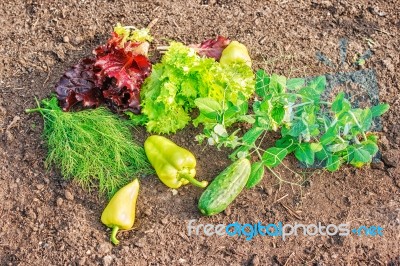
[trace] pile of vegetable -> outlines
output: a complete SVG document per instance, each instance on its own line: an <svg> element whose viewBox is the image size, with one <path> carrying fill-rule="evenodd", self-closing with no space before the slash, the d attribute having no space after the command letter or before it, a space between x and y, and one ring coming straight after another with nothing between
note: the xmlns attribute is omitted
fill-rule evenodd
<svg viewBox="0 0 400 266"><path fill-rule="evenodd" d="M65 178L72 179L87 189L94 187L111 198L101 217L101 221L108 227L112 228L111 241L115 244L119 243L116 236L119 229L130 230L134 224L136 203L141 175L155 173L166 186L177 189L190 183L205 190L198 201L198 208L203 215L215 215L226 209L245 187L250 189L261 181L267 169L281 181L284 180L272 169L283 163L284 158L291 153L302 163L308 167L317 165L331 171L337 171L343 163L358 167L371 163L378 150L378 135L369 132L373 118L380 116L390 108L385 104L364 108L353 108L342 92L333 97L331 102L322 99L327 84L324 75L310 80L299 78L291 79L259 70L254 74L248 50L244 45L221 36L196 44L188 45L172 41L168 47L161 47L165 52L160 62L152 66L148 57L151 38L148 29L139 29L117 25L107 43L94 49L94 57L85 58L65 72L55 87L56 97L42 100L35 109L30 109L26 112L40 112L44 119L44 138L48 147L47 166L57 166ZM196 160L193 154L164 137L155 135L148 137L142 148L132 135L132 126L145 126L148 132L170 134L182 129L191 122L195 126L202 125L203 132L196 137L197 142L234 149L230 157L234 162L210 182L196 180ZM280 132L280 137L273 147L264 147L263 138L271 131ZM247 123L249 129L240 137L238 123ZM249 110L250 99L253 103Z"/></svg>

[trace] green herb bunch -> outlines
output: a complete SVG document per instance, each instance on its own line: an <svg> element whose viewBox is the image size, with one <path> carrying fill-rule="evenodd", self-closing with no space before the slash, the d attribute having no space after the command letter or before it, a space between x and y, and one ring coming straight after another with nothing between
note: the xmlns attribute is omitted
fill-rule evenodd
<svg viewBox="0 0 400 266"><path fill-rule="evenodd" d="M59 167L64 178L73 180L86 189L97 187L101 193L105 193L110 197L120 188L139 175L152 173L151 167L147 160L143 148L133 141L131 131L128 124L104 108L74 112L64 112L59 108L57 98L41 100L36 109L28 109L27 112L40 112L44 119L44 139L47 143L48 153L46 160L46 168L55 165Z"/></svg>

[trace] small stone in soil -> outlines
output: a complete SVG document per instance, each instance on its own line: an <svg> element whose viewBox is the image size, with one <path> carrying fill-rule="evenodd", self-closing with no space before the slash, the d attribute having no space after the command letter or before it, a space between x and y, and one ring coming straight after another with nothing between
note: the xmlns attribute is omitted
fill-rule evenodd
<svg viewBox="0 0 400 266"><path fill-rule="evenodd" d="M150 208L148 208L144 210L143 213L147 216L151 216L152 213Z"/></svg>
<svg viewBox="0 0 400 266"><path fill-rule="evenodd" d="M382 147L382 151L383 149L384 151L389 150L390 146L390 142L389 141L385 135L382 135L379 140L380 143Z"/></svg>
<svg viewBox="0 0 400 266"><path fill-rule="evenodd" d="M312 252L312 248L311 247L307 247L304 249L304 253L309 254L313 253Z"/></svg>
<svg viewBox="0 0 400 266"><path fill-rule="evenodd" d="M106 255L108 256L104 256L103 259L103 265L106 266L110 266L112 264L113 258L111 255Z"/></svg>
<svg viewBox="0 0 400 266"><path fill-rule="evenodd" d="M396 161L396 156L394 156L393 152L389 151L388 153L383 155L382 158L383 162L389 167L396 167L397 162Z"/></svg>
<svg viewBox="0 0 400 266"><path fill-rule="evenodd" d="M76 36L74 40L74 44L76 45L81 43L83 40L84 39L80 36Z"/></svg>
<svg viewBox="0 0 400 266"><path fill-rule="evenodd" d="M260 260L257 254L254 254L250 262L249 261L249 265L253 266L257 266L260 265Z"/></svg>
<svg viewBox="0 0 400 266"><path fill-rule="evenodd" d="M36 216L35 212L31 209L29 209L29 212L28 210L27 215L30 219L35 220L36 220Z"/></svg>
<svg viewBox="0 0 400 266"><path fill-rule="evenodd" d="M385 167L383 162L381 161L377 161L379 162L375 162L371 163L371 168L374 169L384 170Z"/></svg>
<svg viewBox="0 0 400 266"><path fill-rule="evenodd" d="M74 196L73 195L70 191L66 190L65 191L65 197L66 199L71 201L74 200Z"/></svg>
<svg viewBox="0 0 400 266"><path fill-rule="evenodd" d="M168 223L168 218L166 217L162 219L161 222L163 225L169 224Z"/></svg>
<svg viewBox="0 0 400 266"><path fill-rule="evenodd" d="M145 244L142 240L140 240L134 244L136 245L134 246L141 248L142 248L146 245Z"/></svg>
<svg viewBox="0 0 400 266"><path fill-rule="evenodd" d="M345 196L343 199L343 201L344 205L349 206L351 205L351 201L349 197Z"/></svg>
<svg viewBox="0 0 400 266"><path fill-rule="evenodd" d="M101 255L105 254L110 253L110 252L112 249L112 245L110 243L106 242L99 244L97 249L98 251Z"/></svg>
<svg viewBox="0 0 400 266"><path fill-rule="evenodd" d="M224 213L227 217L228 216L231 214L231 210L228 206L224 211Z"/></svg>
<svg viewBox="0 0 400 266"><path fill-rule="evenodd" d="M79 263L77 264L81 266L86 265L86 257L82 257L78 262Z"/></svg>
<svg viewBox="0 0 400 266"><path fill-rule="evenodd" d="M56 204L57 206L61 206L63 204L63 200L60 196L58 199L57 197Z"/></svg>
<svg viewBox="0 0 400 266"><path fill-rule="evenodd" d="M376 202L377 201L373 198L371 198L368 202L369 205L374 205Z"/></svg>

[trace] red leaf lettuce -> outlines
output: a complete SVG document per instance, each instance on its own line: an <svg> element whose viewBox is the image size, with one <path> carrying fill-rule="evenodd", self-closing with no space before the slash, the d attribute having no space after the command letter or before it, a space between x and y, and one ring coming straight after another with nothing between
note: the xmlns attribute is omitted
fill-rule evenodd
<svg viewBox="0 0 400 266"><path fill-rule="evenodd" d="M213 58L218 61L219 61L220 58L223 50L229 45L230 41L230 40L222 36L218 36L214 39L209 39L204 41L200 44L192 45L190 45L190 47L195 48L196 52L201 56L205 56L208 57Z"/></svg>
<svg viewBox="0 0 400 266"><path fill-rule="evenodd" d="M73 106L79 103L84 107L96 107L105 101L114 111L131 111L135 113L140 113L140 99L139 95L141 86L144 80L151 73L151 64L147 57L149 42L138 42L130 41L114 32L112 36L105 45L97 47L94 51L95 59L90 58L84 59L81 62L67 70L60 80L56 85L56 90L57 96L64 111L68 111Z"/></svg>

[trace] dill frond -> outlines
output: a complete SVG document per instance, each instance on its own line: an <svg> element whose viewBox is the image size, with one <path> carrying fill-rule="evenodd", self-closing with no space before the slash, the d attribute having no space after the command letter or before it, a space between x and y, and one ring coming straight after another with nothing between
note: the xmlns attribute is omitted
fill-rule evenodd
<svg viewBox="0 0 400 266"><path fill-rule="evenodd" d="M105 108L100 108L75 112L63 112L58 105L57 99L54 97L49 100L42 100L38 108L27 110L27 112L40 112L44 119L44 128L43 137L47 144L48 154L45 163L47 167L57 166L64 178L73 180L87 190L97 187L100 193L105 193L110 197L121 187L140 175L153 173L153 171L145 155L143 147L133 140L130 126L127 121L122 120Z"/></svg>

